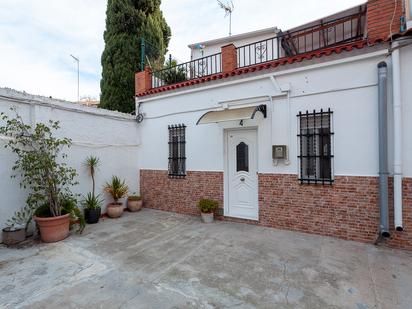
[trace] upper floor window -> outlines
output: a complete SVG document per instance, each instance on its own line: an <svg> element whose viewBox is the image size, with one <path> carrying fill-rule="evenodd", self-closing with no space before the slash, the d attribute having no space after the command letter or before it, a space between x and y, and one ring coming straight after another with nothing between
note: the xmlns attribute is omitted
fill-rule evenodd
<svg viewBox="0 0 412 309"><path fill-rule="evenodd" d="M333 175L332 171L333 167L333 132L331 122L332 124L332 113L329 108L327 112L321 109L319 113L315 111L311 112L306 111L306 113L299 112L298 117L299 132L298 136L299 140L299 161L300 173L299 178L302 183L310 183L331 184L333 181Z"/></svg>
<svg viewBox="0 0 412 309"><path fill-rule="evenodd" d="M186 164L185 145L186 141L185 140L185 130L186 126L182 124L177 125L171 125L168 127L169 133L169 148L168 169L168 173L169 177L174 178L184 178L186 175L186 167L185 162Z"/></svg>

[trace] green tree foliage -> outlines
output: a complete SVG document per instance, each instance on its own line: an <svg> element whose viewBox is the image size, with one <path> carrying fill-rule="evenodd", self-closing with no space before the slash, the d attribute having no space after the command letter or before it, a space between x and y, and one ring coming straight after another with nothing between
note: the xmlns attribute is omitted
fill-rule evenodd
<svg viewBox="0 0 412 309"><path fill-rule="evenodd" d="M0 113L0 134L4 135L9 138L8 141L4 147L9 149L16 155L16 159L12 168L13 172L12 178L19 176L20 182L20 187L28 191L28 196L26 202L28 204L15 214L8 223L9 226L28 224L33 213L38 211L42 206L42 212L48 217L54 217L69 213L73 221L80 220L80 232L84 226L82 215L76 205L76 201L70 189L75 185L79 183L75 180L77 173L75 169L66 164L67 154L62 153L63 148L71 146L71 140L67 138L59 138L55 137L55 133L59 128L59 122L50 120L48 124L38 123L34 126L26 125L21 117L17 112L15 107L10 109L17 114L14 118L10 118L5 113Z"/></svg>
<svg viewBox="0 0 412 309"><path fill-rule="evenodd" d="M100 107L105 109L116 110L124 112L132 112L134 109L134 76L135 72L140 70L141 38L147 42L145 52L146 56L152 65L163 64L171 33L170 29L166 22L160 9L161 0L108 0L106 15L106 29L104 33L105 48L101 57L102 67L101 92Z"/></svg>

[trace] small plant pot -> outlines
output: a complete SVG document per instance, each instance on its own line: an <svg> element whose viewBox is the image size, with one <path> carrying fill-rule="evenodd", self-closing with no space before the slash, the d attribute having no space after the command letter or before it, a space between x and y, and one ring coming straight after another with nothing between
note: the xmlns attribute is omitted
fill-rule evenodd
<svg viewBox="0 0 412 309"><path fill-rule="evenodd" d="M132 212L135 212L140 211L143 205L143 201L141 200L128 200L127 204L127 208Z"/></svg>
<svg viewBox="0 0 412 309"><path fill-rule="evenodd" d="M55 217L50 217L44 218L35 216L34 218L39 228L41 240L44 242L49 243L60 241L68 237L69 233L70 221L70 217L69 213L64 215Z"/></svg>
<svg viewBox="0 0 412 309"><path fill-rule="evenodd" d="M84 211L85 221L89 224L93 224L98 223L100 218L101 212L101 207L94 209L84 209Z"/></svg>
<svg viewBox="0 0 412 309"><path fill-rule="evenodd" d="M2 231L2 240L4 244L8 246L17 244L25 240L26 236L25 230L24 228L14 229L8 228L4 228Z"/></svg>
<svg viewBox="0 0 412 309"><path fill-rule="evenodd" d="M123 205L120 203L112 203L107 206L107 215L111 218L117 218L122 216L124 210L123 209Z"/></svg>
<svg viewBox="0 0 412 309"><path fill-rule="evenodd" d="M201 219L203 223L212 223L214 220L214 214L213 212L211 213L201 213Z"/></svg>

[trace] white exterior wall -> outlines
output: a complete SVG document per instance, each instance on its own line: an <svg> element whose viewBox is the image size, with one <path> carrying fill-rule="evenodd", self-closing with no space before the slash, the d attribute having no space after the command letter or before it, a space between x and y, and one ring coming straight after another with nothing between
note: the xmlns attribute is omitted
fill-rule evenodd
<svg viewBox="0 0 412 309"><path fill-rule="evenodd" d="M240 127L238 122L229 122L217 124L195 125L201 115L220 106L219 102L242 99L260 96L260 102L268 104L268 119L249 120L244 122L244 126L258 126L258 169L260 173L298 173L297 145L297 113L330 108L333 112L334 138L334 175L351 175L378 176L378 155L377 64L386 59L390 71L390 58L386 58L383 52L374 52L373 57L364 55L307 66L301 70L293 69L255 77L246 76L237 82L228 79L219 85L211 83L202 85L198 89L188 88L175 93L169 92L153 98L142 98L141 110L146 118L140 125L142 137L142 145L139 155L141 169L152 169L167 170L168 144L168 125L182 123L187 124L186 139L187 170L216 171L224 171L224 150L223 129ZM412 132L412 124L405 119L412 119L412 106L407 99L412 97L412 89L409 78L403 76L404 105L409 104L404 109L404 131ZM404 133L404 176L412 177L412 133ZM279 163L276 167L272 161L272 144L286 144L289 148L290 164ZM406 54L406 49L403 53L403 74L411 73L412 65L411 53ZM282 93L278 87L290 84L289 98L286 92ZM261 97L272 95L273 104L266 98ZM389 111L391 110L391 101L389 92ZM274 84L270 79L270 75L274 76ZM392 125L389 112L389 127ZM393 158L390 152L389 159Z"/></svg>
<svg viewBox="0 0 412 309"><path fill-rule="evenodd" d="M26 123L31 124L42 122L46 122L50 119L60 121L61 129L57 132L58 136L71 138L73 142L72 147L63 151L68 154L68 164L77 169L79 185L73 187L73 193L85 194L92 190L92 182L87 170L82 164L87 156L94 155L100 158L101 165L96 173L96 192L104 198L103 213L107 204L111 201L109 196L102 192L103 185L112 175L116 175L126 180L131 193L138 192L138 161L137 152L139 141L137 124L133 116L116 112L113 112L45 98L26 95L8 90L0 89L0 111L13 116L9 108L14 105ZM19 188L18 178L14 179L9 178L12 174L11 168L16 158L10 150L3 147L5 143L4 137L0 136L0 194L2 198L0 210L0 228L3 228L5 223L17 209L25 204L26 195L23 190ZM13 100L8 99L3 96L14 96ZM28 99L32 101L29 105Z"/></svg>
<svg viewBox="0 0 412 309"><path fill-rule="evenodd" d="M403 153L402 157L403 163L403 172L404 176L408 177L412 177L412 47L408 46L401 49L400 55L401 67L400 65L401 73L401 80L402 102L402 121L403 125L402 127L403 133L402 140Z"/></svg>

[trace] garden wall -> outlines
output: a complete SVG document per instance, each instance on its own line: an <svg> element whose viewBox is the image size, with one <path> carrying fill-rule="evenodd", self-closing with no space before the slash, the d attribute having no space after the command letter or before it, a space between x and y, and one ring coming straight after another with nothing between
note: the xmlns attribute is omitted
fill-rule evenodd
<svg viewBox="0 0 412 309"><path fill-rule="evenodd" d="M106 205L110 200L108 196L102 192L102 185L113 175L117 175L126 180L131 193L138 192L139 185L137 149L139 142L138 126L133 115L126 114L83 106L69 102L43 97L30 95L5 88L0 88L0 111L12 115L9 109L14 105L27 124L31 125L41 122L46 122L50 119L60 121L61 128L58 132L58 136L71 138L73 143L71 148L65 151L68 155L68 164L77 169L79 185L73 188L74 193L84 194L92 190L92 184L88 172L82 164L85 158L90 155L94 155L100 158L101 165L96 175L96 190L104 199L103 213ZM12 172L11 168L16 157L9 150L4 148L6 140L4 136L0 136L0 194L1 198L0 209L0 228L4 227L7 220L16 210L25 204L26 193L19 186L19 179L11 179Z"/></svg>

